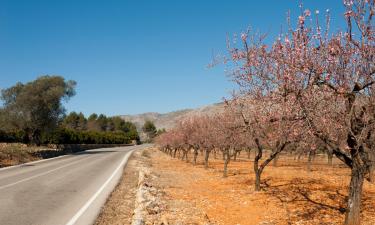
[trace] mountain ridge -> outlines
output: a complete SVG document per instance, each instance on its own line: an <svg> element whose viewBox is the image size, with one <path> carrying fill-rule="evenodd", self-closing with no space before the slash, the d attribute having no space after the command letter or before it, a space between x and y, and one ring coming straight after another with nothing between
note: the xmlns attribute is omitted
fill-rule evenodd
<svg viewBox="0 0 375 225"><path fill-rule="evenodd" d="M164 129L168 130L174 127L179 121L191 116L202 115L212 115L221 112L224 108L224 103L213 103L215 104L207 105L202 107L190 109L183 109L165 113L151 112L147 112L139 114L129 115L122 115L118 116L126 121L130 121L136 125L138 130L140 131L145 121L149 120L153 122L157 129Z"/></svg>

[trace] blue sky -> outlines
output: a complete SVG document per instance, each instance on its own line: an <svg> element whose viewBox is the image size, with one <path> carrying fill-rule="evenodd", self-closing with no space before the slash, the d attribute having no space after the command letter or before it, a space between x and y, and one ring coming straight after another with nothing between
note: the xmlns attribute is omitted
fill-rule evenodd
<svg viewBox="0 0 375 225"><path fill-rule="evenodd" d="M130 114L146 112L166 112L180 109L197 107L221 101L235 87L225 75L223 66L207 69L213 54L225 53L227 35L239 34L249 26L264 32L268 32L271 37L277 35L285 21L285 14L290 9L294 14L298 14L300 1L286 0L235 0L231 1L205 0L161 0L157 1L145 0L73 0L0 0L0 88L6 88L19 81L26 82L34 79L41 75L58 75L77 81L77 95L66 104L67 111L82 111L87 115L95 112L109 115ZM329 8L333 16L333 27L341 27L343 8L340 0L304 0L304 6L314 11L318 9L322 12Z"/></svg>

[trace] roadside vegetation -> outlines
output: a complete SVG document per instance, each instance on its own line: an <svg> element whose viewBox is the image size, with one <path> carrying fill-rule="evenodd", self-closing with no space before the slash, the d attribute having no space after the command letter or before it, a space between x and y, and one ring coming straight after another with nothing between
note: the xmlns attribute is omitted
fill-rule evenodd
<svg viewBox="0 0 375 225"><path fill-rule="evenodd" d="M64 151L56 152L56 148L69 144L129 144L135 142L139 142L139 136L136 128L134 124L125 121L118 117L108 117L102 114L92 114L87 118L81 113L72 112L67 115L63 106L63 102L68 100L75 95L75 90L76 82L72 81L66 81L63 77L57 76L42 76L33 81L24 84L20 83L1 91L1 99L4 105L0 109L0 143L16 143L0 145L0 154L1 166L11 165L46 157L51 157L65 153ZM29 149L38 149L43 152L38 155Z"/></svg>
<svg viewBox="0 0 375 225"><path fill-rule="evenodd" d="M87 118L81 113L72 112L66 116L62 102L67 100L75 95L75 87L76 83L73 81L65 81L65 79L59 76L43 76L33 81L25 84L19 83L7 89L2 90L1 94L1 98L3 102L3 108L0 108L0 142L18 142L37 145L46 144L126 144L139 139L135 125L129 122L124 121L118 117L108 117L102 114L92 114Z"/></svg>
<svg viewBox="0 0 375 225"><path fill-rule="evenodd" d="M225 112L214 116L199 116L186 119L173 129L159 136L157 140L161 150L173 157L180 156L181 160L197 165L197 155L203 154L205 167L209 168L209 160L212 155L216 158L219 153L223 160L223 177L227 177L229 162L236 161L239 154L255 152L253 164L254 190L259 192L266 187L261 175L272 162L275 167L280 154L287 154L299 158L304 155L308 156L307 165L311 171L311 164L316 154L327 154L327 164L332 164L332 157L336 157L350 172L346 205L342 211L345 215L344 224L349 225L357 225L361 223L361 215L363 196L363 187L366 182L374 182L375 146L375 37L373 17L375 13L375 1L362 0L350 1L344 0L346 30L330 29L330 14L328 9L322 17L319 11L312 12L301 5L301 13L294 26L288 16L287 32L279 35L270 46L265 43L266 36L250 30L241 34L239 40L228 41L228 54L223 60L229 68L231 78L238 84L238 89L231 99L227 99Z"/></svg>

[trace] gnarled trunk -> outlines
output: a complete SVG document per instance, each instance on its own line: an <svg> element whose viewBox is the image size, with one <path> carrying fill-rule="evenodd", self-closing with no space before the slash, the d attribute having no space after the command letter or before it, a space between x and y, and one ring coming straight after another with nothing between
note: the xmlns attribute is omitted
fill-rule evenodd
<svg viewBox="0 0 375 225"><path fill-rule="evenodd" d="M359 225L360 223L360 217L361 201L364 178L364 175L362 170L361 170L359 166L354 163L353 166L351 174L351 179L350 183L348 200L345 221L345 225Z"/></svg>
<svg viewBox="0 0 375 225"><path fill-rule="evenodd" d="M254 160L254 164L255 180L255 191L260 191L261 187L260 186L260 180L262 171L263 170L259 168L259 161L262 157L263 149L258 139L255 139L255 141L257 145L257 152Z"/></svg>
<svg viewBox="0 0 375 225"><path fill-rule="evenodd" d="M257 146L257 153L254 162L255 182L255 191L259 191L261 190L260 183L261 179L261 175L265 167L280 153L281 153L290 142L282 142L284 143L278 142L277 144L271 155L259 166L259 161L262 157L263 150L263 146L262 146L257 138L256 137L255 142Z"/></svg>
<svg viewBox="0 0 375 225"><path fill-rule="evenodd" d="M255 179L256 177L255 182L255 191L259 191L261 190L260 183L261 179L261 175L262 171L258 170L255 174Z"/></svg>

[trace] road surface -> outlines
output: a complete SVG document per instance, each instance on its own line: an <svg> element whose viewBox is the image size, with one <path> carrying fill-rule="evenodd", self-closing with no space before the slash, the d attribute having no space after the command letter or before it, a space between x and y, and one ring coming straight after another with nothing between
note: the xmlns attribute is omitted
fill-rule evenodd
<svg viewBox="0 0 375 225"><path fill-rule="evenodd" d="M110 148L92 150L53 159L0 170L0 225L69 225L92 224L95 220L102 206L109 195L118 182L123 170L122 169L132 151L146 147L148 145Z"/></svg>

